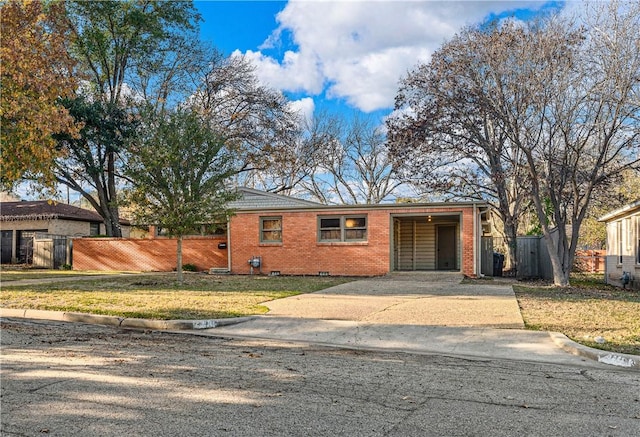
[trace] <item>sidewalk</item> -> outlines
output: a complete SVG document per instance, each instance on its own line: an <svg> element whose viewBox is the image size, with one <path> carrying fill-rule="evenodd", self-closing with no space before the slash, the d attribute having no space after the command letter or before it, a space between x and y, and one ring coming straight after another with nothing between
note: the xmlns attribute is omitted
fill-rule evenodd
<svg viewBox="0 0 640 437"><path fill-rule="evenodd" d="M356 349L377 350L473 357L491 359L503 359L576 365L605 367L611 365L640 370L640 357L613 353L586 347L572 341L562 334L528 330L412 325L394 325L338 320L324 320L261 316L244 323L189 332L200 335L278 340Z"/></svg>

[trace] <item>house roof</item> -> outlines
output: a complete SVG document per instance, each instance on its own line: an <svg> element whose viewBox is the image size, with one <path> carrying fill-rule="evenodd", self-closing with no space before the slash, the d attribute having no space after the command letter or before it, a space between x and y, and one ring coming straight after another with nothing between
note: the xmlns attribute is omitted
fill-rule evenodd
<svg viewBox="0 0 640 437"><path fill-rule="evenodd" d="M598 221L603 222L608 222L612 220L632 214L632 213L640 211L640 199L623 207L615 210L599 218Z"/></svg>
<svg viewBox="0 0 640 437"><path fill-rule="evenodd" d="M249 188L245 187L241 187L237 189L240 195L239 199L230 203L229 207L236 210L259 210L279 208L319 207L325 206L319 203L276 194Z"/></svg>
<svg viewBox="0 0 640 437"><path fill-rule="evenodd" d="M57 219L91 222L103 222L103 218L100 215L93 211L54 201L23 201L21 202L0 202L0 221L50 220ZM120 224L130 224L125 220L121 220Z"/></svg>
<svg viewBox="0 0 640 437"><path fill-rule="evenodd" d="M263 211L300 210L330 210L341 211L339 210L368 209L427 208L456 206L467 207L490 207L486 202L471 201L457 202L412 203L357 204L335 205L328 205L316 202L299 199L288 196L279 195L245 187L242 187L237 189L241 196L239 200L230 203L229 207L239 212Z"/></svg>

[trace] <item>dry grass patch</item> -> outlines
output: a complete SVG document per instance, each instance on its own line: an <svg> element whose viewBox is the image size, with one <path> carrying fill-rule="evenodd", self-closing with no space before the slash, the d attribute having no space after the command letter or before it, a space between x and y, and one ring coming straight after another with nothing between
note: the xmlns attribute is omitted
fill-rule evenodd
<svg viewBox="0 0 640 437"><path fill-rule="evenodd" d="M69 270L54 270L46 269L24 268L9 268L3 267L0 271L0 281L4 284L8 282L26 279L43 279L80 276L91 276L109 274L119 274L123 272L108 272L86 271L81 272Z"/></svg>
<svg viewBox="0 0 640 437"><path fill-rule="evenodd" d="M640 355L640 292L625 290L607 285L584 276L578 276L572 280L572 286L567 288L559 288L538 283L520 283L513 286L526 327L530 329L560 332L577 342L592 347L610 351ZM603 344L595 340L600 337L605 340Z"/></svg>
<svg viewBox="0 0 640 437"><path fill-rule="evenodd" d="M186 274L184 285L177 285L174 274L146 274L132 276L95 279L87 278L69 282L22 286L3 285L0 301L1 307L81 312L128 317L166 320L175 319L201 319L237 317L265 313L268 309L262 303L272 300L318 290L350 281L345 278L212 276L204 274Z"/></svg>

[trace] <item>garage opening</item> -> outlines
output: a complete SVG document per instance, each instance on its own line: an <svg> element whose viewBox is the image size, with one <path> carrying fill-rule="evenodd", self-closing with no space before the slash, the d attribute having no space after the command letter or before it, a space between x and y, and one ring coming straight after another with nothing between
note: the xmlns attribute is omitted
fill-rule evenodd
<svg viewBox="0 0 640 437"><path fill-rule="evenodd" d="M393 217L393 250L394 270L399 271L460 271L460 215L432 216L427 216Z"/></svg>

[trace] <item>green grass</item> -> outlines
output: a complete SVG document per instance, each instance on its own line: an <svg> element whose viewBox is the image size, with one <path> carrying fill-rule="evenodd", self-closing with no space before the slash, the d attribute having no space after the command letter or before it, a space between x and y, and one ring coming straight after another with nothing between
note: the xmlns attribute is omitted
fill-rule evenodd
<svg viewBox="0 0 640 437"><path fill-rule="evenodd" d="M517 284L513 286L527 329L561 332L578 343L608 351L640 355L640 292L622 289L604 284L601 275L573 275L570 287L560 288L534 282ZM597 336L604 338L605 342L601 344L596 341Z"/></svg>
<svg viewBox="0 0 640 437"><path fill-rule="evenodd" d="M3 282L0 297L0 306L7 308L18 308L77 312L159 320L225 318L265 313L269 309L261 303L272 300L318 290L350 281L345 278L236 276L214 276L203 274L185 274L184 285L177 285L174 274L159 273L95 279L88 277L68 282L52 282L35 285L13 285Z"/></svg>

